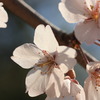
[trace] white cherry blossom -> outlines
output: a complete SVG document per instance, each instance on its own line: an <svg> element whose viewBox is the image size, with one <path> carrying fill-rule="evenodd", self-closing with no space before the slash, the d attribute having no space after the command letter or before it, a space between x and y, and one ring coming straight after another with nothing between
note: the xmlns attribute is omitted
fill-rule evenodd
<svg viewBox="0 0 100 100"><path fill-rule="evenodd" d="M100 62L91 62L86 66L87 70L87 71L89 75L87 79L85 81L84 87L86 95L86 100L100 100Z"/></svg>
<svg viewBox="0 0 100 100"><path fill-rule="evenodd" d="M62 0L59 4L59 9L62 15L67 22L72 23L77 23L76 27L75 28L75 35L78 40L82 43L83 42L87 42L85 43L90 44L94 43L95 40L100 40L100 0Z"/></svg>
<svg viewBox="0 0 100 100"><path fill-rule="evenodd" d="M4 3L0 2L0 28L6 28L7 27L6 23L8 20L8 15L4 8L3 7L2 8L3 4Z"/></svg>
<svg viewBox="0 0 100 100"><path fill-rule="evenodd" d="M34 40L35 45L31 43L27 43L22 45L18 47L14 50L13 55L11 58L11 59L23 68L28 69L28 68L32 68L29 72L26 77L26 83L25 81L26 86L26 90L31 97L32 97L45 93L50 97L59 97L61 93L61 89L63 84L64 77L64 73L68 72L70 69L74 69L73 68L76 63L75 56L76 58L76 52L74 49L64 46L59 46L59 45L54 35L50 26L48 25L45 27L44 25L40 25L35 29Z"/></svg>
<svg viewBox="0 0 100 100"><path fill-rule="evenodd" d="M67 77L64 81L62 88L62 93L60 97L58 98L54 98L47 96L46 100L85 100L85 93L83 87L76 81L78 80L71 79L71 78L67 76Z"/></svg>

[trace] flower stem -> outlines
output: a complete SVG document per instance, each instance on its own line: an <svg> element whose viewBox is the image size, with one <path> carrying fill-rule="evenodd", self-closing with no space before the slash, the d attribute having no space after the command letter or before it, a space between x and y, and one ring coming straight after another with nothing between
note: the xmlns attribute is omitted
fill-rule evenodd
<svg viewBox="0 0 100 100"><path fill-rule="evenodd" d="M79 51L84 61L84 62L86 66L89 62L89 61L82 49L79 42L75 40L72 41L73 47L73 48Z"/></svg>
<svg viewBox="0 0 100 100"><path fill-rule="evenodd" d="M90 62L89 61L85 54L84 53L81 47L82 46L79 46L79 50L81 54L86 65Z"/></svg>

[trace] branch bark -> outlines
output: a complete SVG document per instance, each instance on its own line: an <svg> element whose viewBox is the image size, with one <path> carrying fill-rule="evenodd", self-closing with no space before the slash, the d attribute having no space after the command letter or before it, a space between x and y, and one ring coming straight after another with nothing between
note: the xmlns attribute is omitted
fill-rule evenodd
<svg viewBox="0 0 100 100"><path fill-rule="evenodd" d="M5 7L14 14L19 17L23 20L28 24L34 28L38 27L37 26L37 25L42 24L46 25L49 24L52 28L56 38L57 38L58 41L60 45L64 45L72 47L74 47L73 41L77 41L75 42L78 43L77 39L75 38L74 33L73 33L69 35L66 33L65 33L61 30L56 27L48 21L38 13L31 7L22 0L0 0L0 2L3 2ZM84 67L85 67L85 64L79 50L77 50L78 56L77 54L76 60L77 58L78 63ZM86 55L90 61L92 61L96 60L95 58L90 55L86 52L85 53Z"/></svg>

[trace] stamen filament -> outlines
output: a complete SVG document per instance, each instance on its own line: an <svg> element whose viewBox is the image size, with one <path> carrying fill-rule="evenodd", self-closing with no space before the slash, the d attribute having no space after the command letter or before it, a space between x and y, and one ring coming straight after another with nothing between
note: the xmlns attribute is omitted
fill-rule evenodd
<svg viewBox="0 0 100 100"><path fill-rule="evenodd" d="M42 67L49 64L53 63L53 61L47 61L49 62L45 62L40 64L36 64L37 66Z"/></svg>

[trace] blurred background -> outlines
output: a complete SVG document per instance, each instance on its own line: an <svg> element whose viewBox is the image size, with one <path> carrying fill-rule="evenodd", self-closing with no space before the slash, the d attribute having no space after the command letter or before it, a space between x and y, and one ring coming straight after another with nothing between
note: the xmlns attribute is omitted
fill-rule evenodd
<svg viewBox="0 0 100 100"><path fill-rule="evenodd" d="M17 17L11 13L12 12L7 11L9 16L9 20L7 24L8 27L5 29L0 29L0 100L43 100L45 99L45 95L43 95L36 97L32 98L28 96L25 92L25 79L26 75L29 70L22 69L22 68L13 62L10 58L12 55L13 50L18 46L23 44L24 43L28 43L33 42L34 29L28 25L22 20ZM59 4L60 0L25 0L30 6L37 10L37 12L38 12L52 23L57 26L61 29L68 33L71 33L73 30L75 26L75 24L70 24L65 21L61 15L58 9L58 2ZM100 60L100 47L93 45L88 46L85 44L83 44L82 47L99 60ZM83 82L87 76L87 74L85 70L79 65L77 64L75 67L77 78L81 85L83 85Z"/></svg>

